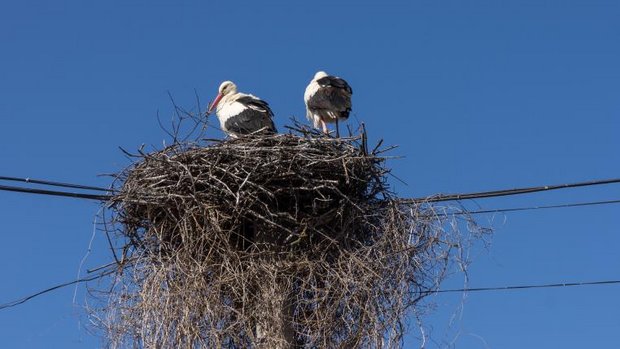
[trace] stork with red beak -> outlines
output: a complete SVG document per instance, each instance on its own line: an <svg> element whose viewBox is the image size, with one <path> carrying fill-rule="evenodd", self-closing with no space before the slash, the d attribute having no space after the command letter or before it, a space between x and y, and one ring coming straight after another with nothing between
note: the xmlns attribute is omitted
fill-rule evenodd
<svg viewBox="0 0 620 349"><path fill-rule="evenodd" d="M237 92L237 87L232 81L225 81L219 86L218 95L208 109L208 113L211 113L215 108L222 130L232 137L258 132L273 133L277 132L273 120L273 113L267 102L264 101L253 95Z"/></svg>
<svg viewBox="0 0 620 349"><path fill-rule="evenodd" d="M322 71L318 71L305 90L304 98L306 106L307 118L312 121L315 128L322 127L323 132L328 133L328 131L326 123L336 123L336 128L338 131L338 120L346 120L349 116L352 106L351 102L352 90L348 83L343 79L338 77L329 75Z"/></svg>

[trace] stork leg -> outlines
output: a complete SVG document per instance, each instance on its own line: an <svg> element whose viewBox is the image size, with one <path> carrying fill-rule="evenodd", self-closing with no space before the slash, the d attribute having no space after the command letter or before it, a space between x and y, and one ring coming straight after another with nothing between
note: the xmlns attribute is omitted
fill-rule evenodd
<svg viewBox="0 0 620 349"><path fill-rule="evenodd" d="M340 138L339 131L339 124L338 120L339 121L337 117L336 120L335 124L336 130L336 137L339 138Z"/></svg>

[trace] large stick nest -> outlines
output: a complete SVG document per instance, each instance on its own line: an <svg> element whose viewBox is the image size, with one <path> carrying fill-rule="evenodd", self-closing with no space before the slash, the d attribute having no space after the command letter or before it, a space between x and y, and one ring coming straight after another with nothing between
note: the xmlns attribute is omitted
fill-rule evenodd
<svg viewBox="0 0 620 349"><path fill-rule="evenodd" d="M398 347L402 345L405 316L412 305L437 287L456 241L455 237L443 231L441 219L427 207L400 204L387 189L385 159L375 151L368 151L364 137L337 138L302 135L281 134L266 136L251 136L203 145L178 144L150 154L142 153L137 162L119 175L119 192L112 203L112 221L121 233L125 262L118 273L103 321L111 347L180 348L214 347L237 348L309 348Z"/></svg>

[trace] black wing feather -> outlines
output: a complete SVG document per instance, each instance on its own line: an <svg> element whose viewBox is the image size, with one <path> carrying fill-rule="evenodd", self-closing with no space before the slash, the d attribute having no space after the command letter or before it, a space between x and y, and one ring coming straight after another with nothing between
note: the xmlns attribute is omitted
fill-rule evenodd
<svg viewBox="0 0 620 349"><path fill-rule="evenodd" d="M239 114L233 117L230 117L225 123L225 129L229 132L236 134L247 134L255 132L262 129L268 133L277 133L272 117L273 117L273 113L267 102L261 100L250 96L245 96L237 99L237 101L248 107Z"/></svg>
<svg viewBox="0 0 620 349"><path fill-rule="evenodd" d="M353 92L352 89L348 83L343 79L338 77L331 76L327 76L317 80L317 82L321 87L325 87L329 86L344 90L350 94L354 93Z"/></svg>
<svg viewBox="0 0 620 349"><path fill-rule="evenodd" d="M345 93L341 90L330 87L325 87L320 89L313 95L309 98L308 103L308 107L311 109L317 110L324 109L322 110L343 111L351 108L351 100L350 95Z"/></svg>
<svg viewBox="0 0 620 349"><path fill-rule="evenodd" d="M344 79L332 76L327 76L316 80L320 87L315 94L310 97L308 101L308 108L315 111L326 110L340 113L340 118L348 118L352 106L351 101L352 89Z"/></svg>
<svg viewBox="0 0 620 349"><path fill-rule="evenodd" d="M245 96L238 98L237 101L238 102L249 107L255 107L252 109L258 109L263 112L268 114L271 117L273 117L273 113L268 104L268 103L260 99L255 98L251 96Z"/></svg>

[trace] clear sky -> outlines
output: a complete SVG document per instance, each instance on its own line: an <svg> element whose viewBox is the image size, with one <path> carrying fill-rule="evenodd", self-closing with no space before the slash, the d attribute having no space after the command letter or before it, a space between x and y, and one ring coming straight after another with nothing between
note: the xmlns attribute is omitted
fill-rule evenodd
<svg viewBox="0 0 620 349"><path fill-rule="evenodd" d="M620 1L571 1L324 1L169 1L22 1L0 3L0 175L38 178L107 186L110 178L97 176L117 171L129 164L117 146L132 150L143 144L159 147L166 136L155 121L158 111L164 119L173 115L168 90L180 106L193 107L196 91L204 106L215 94L221 80L235 80L240 90L260 96L272 105L280 129L292 115L304 119L303 90L318 69L346 78L354 88L352 122L365 121L372 139L400 146L391 154L405 157L389 163L407 184L393 183L400 196L408 197L620 177ZM620 285L476 293L434 296L435 311L424 318L429 348L611 348L620 342ZM475 249L469 275L471 287L620 279L619 205L515 213L479 219L482 224L492 224L497 229L488 249ZM75 277L89 246L98 205L89 201L0 192L0 304ZM102 343L88 332L83 307L87 298L83 287L66 288L0 312L0 348L97 348ZM465 203L470 207L492 208L620 198L619 185ZM83 269L111 261L104 237L96 234ZM419 347L414 326L405 347ZM463 286L462 276L456 276L445 287ZM219 131L210 130L210 137L221 137Z"/></svg>

